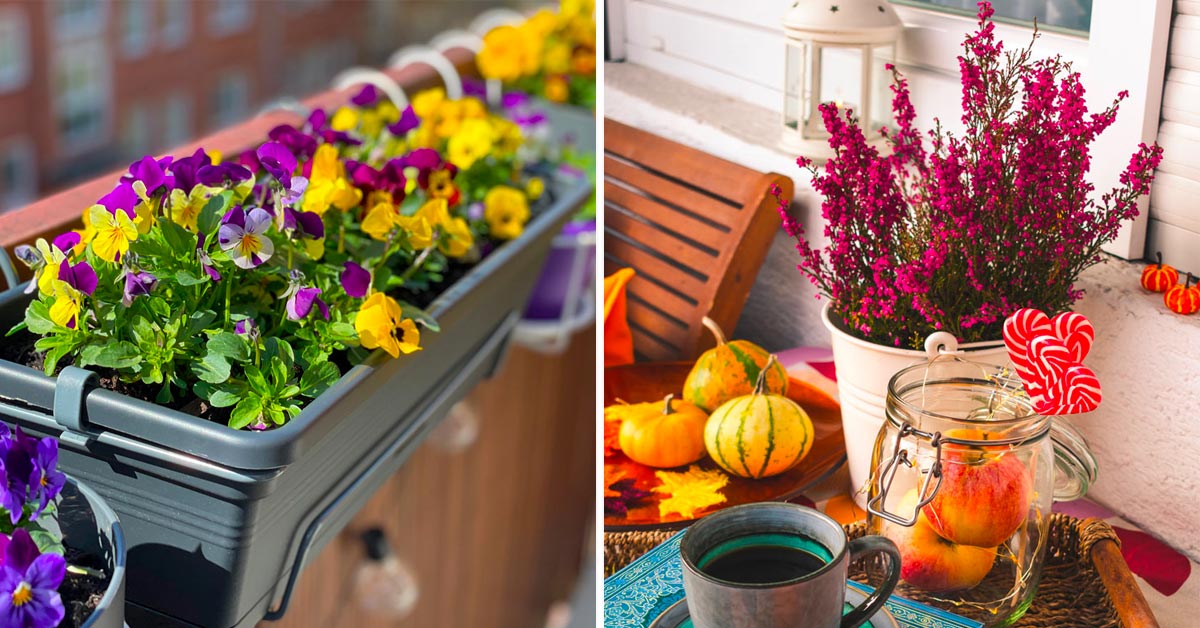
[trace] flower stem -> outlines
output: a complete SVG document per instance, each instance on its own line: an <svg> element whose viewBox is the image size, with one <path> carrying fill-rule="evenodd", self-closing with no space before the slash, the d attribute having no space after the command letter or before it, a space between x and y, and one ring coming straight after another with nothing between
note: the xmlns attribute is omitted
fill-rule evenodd
<svg viewBox="0 0 1200 628"><path fill-rule="evenodd" d="M408 279L421 267L435 247L435 245L430 245L421 251L421 252L410 267L402 274L401 278L404 280Z"/></svg>
<svg viewBox="0 0 1200 628"><path fill-rule="evenodd" d="M231 303L232 281L227 279L225 286L224 305L224 327L229 328L231 317Z"/></svg>

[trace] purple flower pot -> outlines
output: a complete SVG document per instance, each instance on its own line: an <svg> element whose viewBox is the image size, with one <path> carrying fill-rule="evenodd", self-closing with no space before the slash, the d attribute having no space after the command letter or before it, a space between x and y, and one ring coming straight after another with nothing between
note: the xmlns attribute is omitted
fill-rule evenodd
<svg viewBox="0 0 1200 628"><path fill-rule="evenodd" d="M575 285L576 295L588 294L592 290L595 261L595 219L569 222L555 240L524 313L524 319L541 320L555 320L561 317L571 288ZM584 255L584 261L576 268L576 255ZM588 244L580 241L583 234L588 234Z"/></svg>

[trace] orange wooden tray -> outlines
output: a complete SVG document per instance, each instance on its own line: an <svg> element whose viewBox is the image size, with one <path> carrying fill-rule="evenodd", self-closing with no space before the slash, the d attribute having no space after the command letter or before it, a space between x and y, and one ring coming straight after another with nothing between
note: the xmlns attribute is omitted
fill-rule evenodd
<svg viewBox="0 0 1200 628"><path fill-rule="evenodd" d="M833 474L846 460L839 403L824 392L805 382L791 378L788 396L806 409L813 423L815 439L809 454L795 467L780 475L758 481L730 475L730 483L721 491L728 501L699 512L696 518L736 505L764 501L779 501L793 498ZM616 403L618 399L631 403L658 401L670 393L680 394L692 364L687 362L668 362L664 363L641 363L605 369L604 406ZM661 518L658 509L659 494L654 494L629 509L625 516L604 515L605 531L620 531L681 528L692 521L674 513ZM656 469L634 462L618 452L604 459L606 473L604 486L609 486L608 471L616 470L637 480L637 487L647 490L659 484L654 475ZM721 469L707 456L697 463L706 469Z"/></svg>

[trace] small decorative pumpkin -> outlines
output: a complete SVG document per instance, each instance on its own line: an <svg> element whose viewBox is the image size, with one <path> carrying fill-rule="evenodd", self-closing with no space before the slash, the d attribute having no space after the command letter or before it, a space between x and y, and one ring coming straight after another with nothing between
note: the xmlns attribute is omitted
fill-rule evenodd
<svg viewBox="0 0 1200 628"><path fill-rule="evenodd" d="M1179 275L1178 271L1170 265L1164 265L1162 262L1162 256L1161 252L1156 252L1157 263L1147 266L1143 271L1141 277L1141 286L1148 291L1162 293L1178 283Z"/></svg>
<svg viewBox="0 0 1200 628"><path fill-rule="evenodd" d="M670 468L689 464L703 457L705 450L703 436L708 414L689 402L672 399L674 395L667 395L661 405L656 402L628 405L625 410L626 416L621 425L619 436L620 449L632 460L645 465L658 468Z"/></svg>
<svg viewBox="0 0 1200 628"><path fill-rule="evenodd" d="M1164 296L1164 302L1171 311L1183 315L1190 315L1200 311L1200 286L1191 286L1192 276L1189 272L1183 284L1177 284L1167 290Z"/></svg>
<svg viewBox="0 0 1200 628"><path fill-rule="evenodd" d="M735 398L721 405L709 418L705 428L704 441L709 454L717 464L733 475L756 479L773 476L791 469L809 453L814 439L814 429L810 418L802 407L785 396L768 392L765 387L770 366L777 364L774 355L770 355L766 368L762 369L751 394Z"/></svg>
<svg viewBox="0 0 1200 628"><path fill-rule="evenodd" d="M748 341L742 340L727 341L722 330L714 321L706 316L701 320L717 339L717 346L703 353L696 361L684 384L683 393L684 399L709 412L733 398L750 394L765 366L767 374L764 391L786 395L789 378L786 370L777 362L771 362L771 366L767 366L769 355L766 350Z"/></svg>

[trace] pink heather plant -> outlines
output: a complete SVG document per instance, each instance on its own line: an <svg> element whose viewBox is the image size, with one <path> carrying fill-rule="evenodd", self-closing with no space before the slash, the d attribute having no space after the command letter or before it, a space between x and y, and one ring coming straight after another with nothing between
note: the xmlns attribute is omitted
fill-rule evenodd
<svg viewBox="0 0 1200 628"><path fill-rule="evenodd" d="M813 174L814 186L824 197L822 207L829 247L816 251L781 202L784 229L799 242L800 269L832 303L833 312L851 331L874 343L917 348L933 330L946 330L965 342L999 339L1004 318L1017 308L1034 307L1051 313L1069 309L1083 294L1073 285L1081 271L1101 261L1100 246L1116 237L1121 222L1137 215L1137 199L1148 192L1163 151L1141 143L1113 190L1091 200L1089 144L1115 120L1119 102L1129 95L1123 91L1106 110L1089 115L1079 75L1059 57L1032 60L1032 45L1009 52L995 39L990 2L979 2L979 30L965 38L960 62L964 134L957 136L934 126L928 148L917 128L907 82L892 66L895 130L883 130L893 152L885 156L867 143L851 112L826 104L820 108L835 154L820 173L807 158L797 160Z"/></svg>

